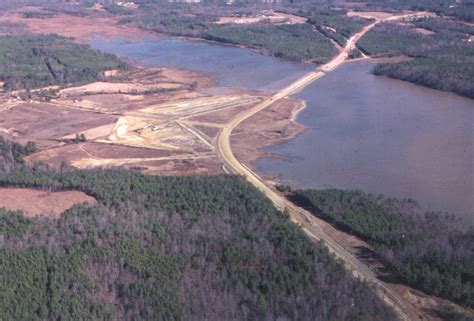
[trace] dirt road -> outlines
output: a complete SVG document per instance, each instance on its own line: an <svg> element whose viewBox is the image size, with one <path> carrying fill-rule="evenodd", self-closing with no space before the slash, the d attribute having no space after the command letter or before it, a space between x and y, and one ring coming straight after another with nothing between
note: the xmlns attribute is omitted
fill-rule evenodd
<svg viewBox="0 0 474 321"><path fill-rule="evenodd" d="M411 305L388 288L386 284L379 280L371 270L324 232L312 218L311 214L296 206L280 195L269 186L255 173L235 158L230 142L230 138L233 131L241 123L279 100L296 93L339 66L345 62L349 54L356 46L357 41L367 32L381 22L395 20L423 14L424 13L413 13L404 15L391 17L377 20L350 38L345 46L335 58L311 72L303 76L285 88L259 103L252 108L240 113L222 128L218 137L216 149L224 162L227 171L242 175L251 183L264 193L274 204L280 210L287 209L293 221L299 224L310 238L324 241L331 252L344 261L346 266L354 275L375 285L377 292L382 299L395 310L402 320L419 320L423 319Z"/></svg>

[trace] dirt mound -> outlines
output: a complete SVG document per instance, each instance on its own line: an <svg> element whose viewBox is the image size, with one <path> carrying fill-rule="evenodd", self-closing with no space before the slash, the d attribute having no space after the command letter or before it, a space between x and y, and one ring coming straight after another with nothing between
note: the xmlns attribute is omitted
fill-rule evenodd
<svg viewBox="0 0 474 321"><path fill-rule="evenodd" d="M31 217L42 216L59 217L61 213L76 204L85 203L92 204L96 202L94 198L78 191L52 192L31 189L19 188L0 188L0 208L5 208L9 210L22 210L26 215Z"/></svg>

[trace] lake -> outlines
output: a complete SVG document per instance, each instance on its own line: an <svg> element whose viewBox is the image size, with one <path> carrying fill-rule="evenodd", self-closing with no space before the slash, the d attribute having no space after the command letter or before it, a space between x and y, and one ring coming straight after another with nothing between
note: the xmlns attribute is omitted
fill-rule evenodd
<svg viewBox="0 0 474 321"><path fill-rule="evenodd" d="M317 81L295 97L307 101L307 108L299 114L298 121L309 127L305 133L287 143L268 150L281 154L283 158L268 158L257 161L258 171L276 173L302 187L358 189L373 193L382 193L388 196L415 198L424 207L457 213L474 223L473 207L474 197L474 148L474 100L417 86L404 82L370 75L372 64L368 62L356 62L346 64ZM139 41L117 39L109 41L97 36L92 41L92 46L127 58L142 66L160 66L193 69L214 76L219 87L238 87L256 90L270 91L283 87L315 67L310 65L291 62L261 55L245 49L199 41L180 39L147 38Z"/></svg>
<svg viewBox="0 0 474 321"><path fill-rule="evenodd" d="M417 86L406 82L373 76L370 72L373 65L367 62L347 63L311 85L295 97L307 100L307 107L298 116L298 121L308 127L308 131L287 143L268 150L283 155L284 159L262 159L257 162L259 171L278 173L284 179L290 180L303 187L355 189L398 197L412 197L428 208L459 213L473 222L474 138L474 100Z"/></svg>

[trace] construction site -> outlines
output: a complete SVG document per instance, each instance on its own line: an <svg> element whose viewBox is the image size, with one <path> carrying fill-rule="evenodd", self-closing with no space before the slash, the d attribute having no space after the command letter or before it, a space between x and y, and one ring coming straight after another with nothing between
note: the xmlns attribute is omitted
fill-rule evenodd
<svg viewBox="0 0 474 321"><path fill-rule="evenodd" d="M64 163L79 169L85 169L99 166L111 168L122 167L138 169L147 173L163 175L181 175L202 173L215 174L227 171L215 150L216 139L220 129L238 114L262 101L265 97L261 93L237 91L213 96L205 91L213 86L213 79L191 71L162 68L136 68L122 73L109 72L110 80L92 83L83 86L61 89L50 99L38 98L34 93L27 100L18 98L19 91L2 96L0 130L3 136L22 142L35 141L40 151L26 158L30 163L41 162L56 167ZM236 132L236 147L245 159L252 161L262 155L258 150L290 138L303 130L291 120L291 114L302 106L302 102L285 99L272 107L268 114L255 117ZM276 121L269 122L268 117ZM84 138L76 140L79 135Z"/></svg>

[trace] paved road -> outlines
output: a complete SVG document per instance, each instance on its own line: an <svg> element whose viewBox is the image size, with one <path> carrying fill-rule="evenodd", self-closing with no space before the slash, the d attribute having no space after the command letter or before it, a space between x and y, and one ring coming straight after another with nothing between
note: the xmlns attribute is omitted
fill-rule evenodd
<svg viewBox="0 0 474 321"><path fill-rule="evenodd" d="M293 221L299 224L310 238L324 241L332 253L344 261L347 268L356 276L374 284L380 297L395 310L402 320L423 320L409 303L392 291L364 264L324 232L312 218L311 214L298 207L276 192L269 186L253 171L236 159L231 148L230 139L233 130L244 121L279 100L296 93L345 62L351 50L355 48L358 40L367 32L379 23L385 21L391 21L425 13L414 13L377 20L349 39L346 45L335 58L313 71L306 74L285 88L259 103L252 108L239 114L221 129L217 142L216 149L223 160L227 171L244 176L250 182L265 194L279 210L287 209Z"/></svg>

